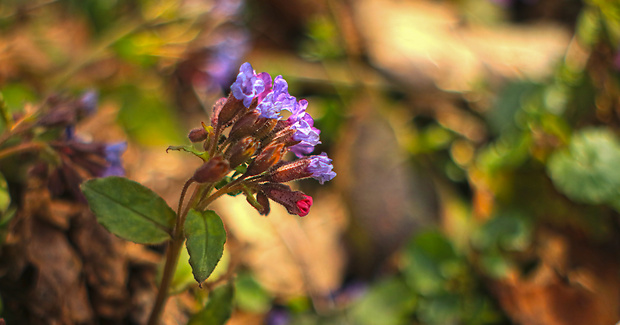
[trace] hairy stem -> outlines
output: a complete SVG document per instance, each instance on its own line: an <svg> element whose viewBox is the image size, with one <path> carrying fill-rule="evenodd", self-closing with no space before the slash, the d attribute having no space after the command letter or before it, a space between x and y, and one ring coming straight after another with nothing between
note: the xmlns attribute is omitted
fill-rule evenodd
<svg viewBox="0 0 620 325"><path fill-rule="evenodd" d="M190 208L196 205L199 198L204 189L204 186L197 186L194 191L188 203L188 205L182 214L178 214L177 217L172 240L170 242L167 249L166 259L161 281L155 303L149 318L148 325L158 325L164 307L167 300L170 287L178 262L181 251L185 240L184 233L184 223ZM191 180L184 185L179 204L179 211L181 211L182 203L185 193L185 192L191 183Z"/></svg>

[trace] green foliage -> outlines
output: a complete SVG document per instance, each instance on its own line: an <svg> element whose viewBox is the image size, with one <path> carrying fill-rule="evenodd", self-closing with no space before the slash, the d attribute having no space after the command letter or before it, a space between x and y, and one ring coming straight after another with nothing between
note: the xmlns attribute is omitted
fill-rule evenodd
<svg viewBox="0 0 620 325"><path fill-rule="evenodd" d="M169 240L175 221L175 212L168 206L164 200L151 190L138 183L122 177L108 177L89 180L81 185L82 190L88 201L90 208L95 214L99 222L111 232L120 237L137 243L150 244L156 244Z"/></svg>
<svg viewBox="0 0 620 325"><path fill-rule="evenodd" d="M118 116L120 122L130 136L144 145L167 145L170 143L181 143L185 141L181 132L180 134L177 120L170 110L171 106L158 88L160 85L148 85L156 88L151 90L140 89L132 85L127 85L116 90L114 94L118 96L117 100L123 104Z"/></svg>
<svg viewBox="0 0 620 325"><path fill-rule="evenodd" d="M471 268L470 262L463 254L455 249L449 238L437 231L427 231L416 236L406 250L403 273L408 284L417 300L415 315L423 324L445 324L449 323L472 324L483 324L496 323L501 319L498 312L489 299L479 288L475 272Z"/></svg>
<svg viewBox="0 0 620 325"><path fill-rule="evenodd" d="M200 284L209 277L217 265L223 254L224 244L226 240L226 232L223 224L219 216L213 211L209 210L202 212L192 209L188 213L185 225L185 234L187 238L187 249L190 257L189 260L195 280Z"/></svg>
<svg viewBox="0 0 620 325"><path fill-rule="evenodd" d="M245 311L256 313L263 313L268 311L271 307L271 298L268 292L264 289L261 286L250 273L245 272L240 274L239 274L235 280L235 302L238 308Z"/></svg>
<svg viewBox="0 0 620 325"><path fill-rule="evenodd" d="M220 325L225 324L230 317L232 312L234 292L234 288L232 284L225 284L214 289L209 295L209 300L203 309L189 319L188 325Z"/></svg>
<svg viewBox="0 0 620 325"><path fill-rule="evenodd" d="M615 135L607 129L598 128L596 129L584 129L573 135L568 148L556 151L549 159L548 172L556 187L570 198L578 202L594 204L601 204L606 203L614 205L620 203L620 170L617 165L620 160L620 143Z"/></svg>
<svg viewBox="0 0 620 325"><path fill-rule="evenodd" d="M406 285L402 279L393 277L381 279L371 287L364 297L352 307L350 315L355 324L363 325L382 324L387 325L410 324L409 319L416 304L416 297L411 289Z"/></svg>

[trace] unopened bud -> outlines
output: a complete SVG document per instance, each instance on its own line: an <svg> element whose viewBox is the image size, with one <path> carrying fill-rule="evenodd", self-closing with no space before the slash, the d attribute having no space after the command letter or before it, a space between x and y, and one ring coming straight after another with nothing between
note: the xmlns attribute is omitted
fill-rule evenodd
<svg viewBox="0 0 620 325"><path fill-rule="evenodd" d="M258 148L259 144L253 137L247 136L232 145L226 152L225 156L228 160L230 164L230 169L234 168L244 162L248 159L255 153Z"/></svg>
<svg viewBox="0 0 620 325"><path fill-rule="evenodd" d="M229 136L230 139L237 139L251 134L255 132L257 127L255 124L260 114L258 111L254 110L247 113L238 119L233 125L230 131Z"/></svg>
<svg viewBox="0 0 620 325"><path fill-rule="evenodd" d="M193 180L199 183L209 183L216 182L223 178L228 173L230 169L229 162L221 156L215 156L205 163L194 172Z"/></svg>
<svg viewBox="0 0 620 325"><path fill-rule="evenodd" d="M208 133L205 129L201 127L202 128L195 128L191 130L190 131L188 135L189 140L194 143L203 141L207 139L208 137Z"/></svg>
<svg viewBox="0 0 620 325"><path fill-rule="evenodd" d="M270 199L284 206L290 214L293 214L301 216L306 216L309 212L310 208L313 203L312 197L306 195L302 192L298 191L292 191L290 187L284 184L270 183L265 183L260 185L261 192Z"/></svg>
<svg viewBox="0 0 620 325"><path fill-rule="evenodd" d="M278 167L271 172L265 176L265 180L277 183L282 183L294 180L306 178L312 176L312 172L308 171L307 168L310 162L310 159L300 159L283 165Z"/></svg>
<svg viewBox="0 0 620 325"><path fill-rule="evenodd" d="M265 138L274 128L276 125L278 121L275 119L266 118L262 117L264 118L259 118L256 123L257 127L256 132L255 130L253 134L257 139L261 140Z"/></svg>
<svg viewBox="0 0 620 325"><path fill-rule="evenodd" d="M262 215L268 215L270 212L270 205L268 197L263 193L258 191L256 199L259 204L260 204L262 208L263 209L258 212Z"/></svg>
<svg viewBox="0 0 620 325"><path fill-rule="evenodd" d="M211 119L211 124L214 128L218 125L219 121L219 116L222 109L226 103L228 99L226 98L221 98L214 104Z"/></svg>
<svg viewBox="0 0 620 325"><path fill-rule="evenodd" d="M219 112L218 120L219 126L226 127L233 123L235 119L239 117L242 114L248 111L248 108L245 107L242 100L236 99L231 93L226 102ZM254 98L252 103L250 107L256 106L257 102L257 98Z"/></svg>
<svg viewBox="0 0 620 325"><path fill-rule="evenodd" d="M289 147L294 145L300 143L300 141L294 141L293 136L297 131L288 127L277 132L272 132L267 138L263 140L263 143L284 143L285 147Z"/></svg>
<svg viewBox="0 0 620 325"><path fill-rule="evenodd" d="M274 145L270 145L263 149L261 152L250 164L245 175L248 176L258 175L258 174L262 173L280 161L285 152L283 144L276 144Z"/></svg>

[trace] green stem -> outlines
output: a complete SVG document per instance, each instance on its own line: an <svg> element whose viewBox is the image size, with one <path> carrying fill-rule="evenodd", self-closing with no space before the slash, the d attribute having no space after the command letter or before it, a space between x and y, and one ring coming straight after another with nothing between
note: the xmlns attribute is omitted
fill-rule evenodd
<svg viewBox="0 0 620 325"><path fill-rule="evenodd" d="M179 215L177 217L172 240L170 242L167 251L163 274L153 309L149 318L148 325L156 325L158 324L166 302L168 297L170 287L178 262L181 251L185 240L184 233L184 224L189 208L195 206L203 190L203 186L198 186L194 191L186 209ZM191 182L189 181L184 186L182 197L184 193ZM179 211L181 210L182 202L179 202Z"/></svg>
<svg viewBox="0 0 620 325"><path fill-rule="evenodd" d="M1 93L0 94L0 117L4 123L6 127L6 129L10 130L13 126L13 119L9 111L5 101Z"/></svg>
<svg viewBox="0 0 620 325"><path fill-rule="evenodd" d="M41 143L35 142L30 142L7 148L3 150L0 150L0 160L15 154L30 151L35 151L40 150L45 148L45 145Z"/></svg>

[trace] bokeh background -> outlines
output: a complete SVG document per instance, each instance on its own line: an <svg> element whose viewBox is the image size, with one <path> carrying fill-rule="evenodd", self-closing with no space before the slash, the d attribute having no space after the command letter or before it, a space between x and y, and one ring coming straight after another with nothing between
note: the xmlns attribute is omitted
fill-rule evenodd
<svg viewBox="0 0 620 325"><path fill-rule="evenodd" d="M229 324L350 324L373 325L420 324L614 324L620 320L620 2L600 0L229 0L1 0L0 5L0 91L5 109L18 117L47 102L97 93L97 112L77 123L75 134L86 141L129 142L122 158L127 177L147 185L175 207L182 185L201 161L181 152L166 153L166 146L187 144L186 131L208 121L214 100L227 95L241 63L248 61L258 71L285 76L291 95L309 100L309 111L322 131L317 153L327 151L339 176L322 186L309 179L294 184L315 198L311 213L303 218L289 215L279 206L263 218L240 197L225 197L214 205L229 231L224 258L207 284L198 289L188 265L180 264L174 286L179 294L169 301L164 318L165 324L182 324L205 303L209 289L225 281L235 282L235 308ZM41 156L19 156L20 168L12 167L0 156L0 222L3 244L0 259L1 316L10 324L143 324L152 305L163 247L135 245L110 236L92 223L83 202L51 192L35 180L31 163ZM19 226L31 219L36 221L27 233Z"/></svg>

